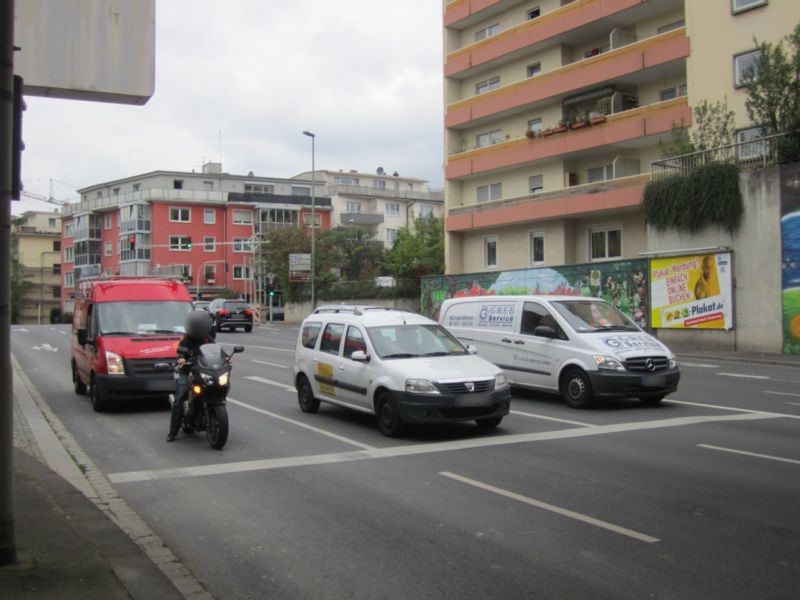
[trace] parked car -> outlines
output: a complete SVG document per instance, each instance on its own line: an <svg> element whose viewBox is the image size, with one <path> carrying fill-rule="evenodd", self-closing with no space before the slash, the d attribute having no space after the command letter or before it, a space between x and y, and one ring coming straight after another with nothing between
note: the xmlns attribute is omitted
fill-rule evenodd
<svg viewBox="0 0 800 600"><path fill-rule="evenodd" d="M400 309L374 306L324 306L318 308L303 321L297 341L293 371L300 409L308 413L317 413L321 401L375 415L381 432L390 437L399 435L407 424L474 420L481 429L495 428L509 412L511 394L502 370L463 346L456 338L435 322L421 315Z"/></svg>
<svg viewBox="0 0 800 600"><path fill-rule="evenodd" d="M567 404L575 408L587 408L597 398L636 397L646 404L656 404L678 388L680 373L674 354L661 342L644 331L623 313L599 297L543 296L490 296L446 299L441 306L439 322L463 343L474 345L480 355L504 369L511 385L561 394Z"/></svg>
<svg viewBox="0 0 800 600"><path fill-rule="evenodd" d="M219 298L212 301L209 307L209 313L211 314L216 330L221 331L224 327L232 331L240 327L247 332L251 332L253 327L254 312L251 306L243 300L234 300Z"/></svg>
<svg viewBox="0 0 800 600"><path fill-rule="evenodd" d="M194 308L198 310L204 310L209 311L210 306L211 302L210 301L206 301L198 300L199 301L194 301L193 304Z"/></svg>

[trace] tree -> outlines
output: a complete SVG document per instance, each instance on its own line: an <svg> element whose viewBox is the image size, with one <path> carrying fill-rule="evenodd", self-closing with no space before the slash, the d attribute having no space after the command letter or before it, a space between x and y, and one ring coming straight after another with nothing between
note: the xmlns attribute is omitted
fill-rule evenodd
<svg viewBox="0 0 800 600"><path fill-rule="evenodd" d="M390 273L399 278L406 279L412 278L417 279L423 275L444 273L444 220L433 217L426 217L416 220L413 232L406 228L399 230L393 247L386 252L385 261L385 267Z"/></svg>
<svg viewBox="0 0 800 600"><path fill-rule="evenodd" d="M800 128L800 23L785 39L789 47L789 54L784 48L783 39L775 44L755 41L759 54L753 65L744 75L745 86L748 94L745 104L748 117L753 123L761 128L764 136L786 131L794 131Z"/></svg>
<svg viewBox="0 0 800 600"><path fill-rule="evenodd" d="M735 129L734 125L735 113L727 107L727 101L711 103L704 99L693 108L693 118L692 141L696 151L710 150L731 144L733 139Z"/></svg>
<svg viewBox="0 0 800 600"><path fill-rule="evenodd" d="M32 276L24 273L24 269L18 261L14 260L11 263L10 300L11 308L10 321L13 325L21 322L22 309L26 296L34 285L29 279Z"/></svg>
<svg viewBox="0 0 800 600"><path fill-rule="evenodd" d="M299 229L294 227L274 229L268 232L261 244L260 250L261 262L261 273L272 273L278 276L282 284L285 300L293 300L302 294L304 284L293 284L289 282L289 254L305 254L310 253L310 238Z"/></svg>
<svg viewBox="0 0 800 600"><path fill-rule="evenodd" d="M340 274L341 279L348 281L372 280L379 272L383 263L384 246L382 242L371 240L373 233L370 229L355 227L344 227L340 226L321 233L317 242L317 253L323 265L323 271L328 273L332 270Z"/></svg>

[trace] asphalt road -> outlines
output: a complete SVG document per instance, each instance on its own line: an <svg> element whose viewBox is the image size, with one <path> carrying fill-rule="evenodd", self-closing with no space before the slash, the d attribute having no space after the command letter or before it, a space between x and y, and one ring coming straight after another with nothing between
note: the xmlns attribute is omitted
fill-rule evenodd
<svg viewBox="0 0 800 600"><path fill-rule="evenodd" d="M315 415L300 413L292 386L291 365L297 326L280 324L248 333L219 333L221 344L245 344L246 352L235 357L230 404L231 437L223 451L212 451L201 434L165 443L170 413L161 405L123 405L107 413L94 413L86 396L75 396L70 379L69 326L13 326L11 350L36 388L115 489L218 599L467 598L794 599L800 596L800 369L729 362L683 362L681 388L658 407L642 407L636 400L611 402L587 411L570 410L556 398L515 391L511 413L496 431L485 433L472 424L416 428L400 440L383 437L371 417L326 405Z"/></svg>

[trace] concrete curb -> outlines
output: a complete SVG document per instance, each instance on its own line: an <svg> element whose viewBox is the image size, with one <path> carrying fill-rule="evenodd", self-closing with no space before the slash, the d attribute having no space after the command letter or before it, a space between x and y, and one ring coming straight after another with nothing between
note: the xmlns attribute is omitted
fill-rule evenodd
<svg viewBox="0 0 800 600"><path fill-rule="evenodd" d="M110 482L85 453L50 408L24 373L12 353L11 360L15 382L14 394L37 444L50 468L74 486L118 526L169 580L183 597L189 600L214 600L212 596L143 520L117 493ZM125 570L114 570L126 588L134 582L127 580Z"/></svg>

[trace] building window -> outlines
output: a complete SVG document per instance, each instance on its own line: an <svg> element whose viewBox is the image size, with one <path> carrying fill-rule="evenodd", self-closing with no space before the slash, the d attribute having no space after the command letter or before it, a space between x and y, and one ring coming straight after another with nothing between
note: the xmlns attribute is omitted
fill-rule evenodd
<svg viewBox="0 0 800 600"><path fill-rule="evenodd" d="M53 228L57 226L57 220L54 218L49 218L48 221L48 227Z"/></svg>
<svg viewBox="0 0 800 600"><path fill-rule="evenodd" d="M487 185L477 187L477 201L481 202L500 199L502 196L502 183L494 183Z"/></svg>
<svg viewBox="0 0 800 600"><path fill-rule="evenodd" d="M346 213L361 213L362 207L361 203L356 201L346 201Z"/></svg>
<svg viewBox="0 0 800 600"><path fill-rule="evenodd" d="M306 186L291 186L291 192L292 196L299 196L310 197L310 187Z"/></svg>
<svg viewBox="0 0 800 600"><path fill-rule="evenodd" d="M400 213L400 204L396 202L387 202L385 205L385 214L391 216L398 216Z"/></svg>
<svg viewBox="0 0 800 600"><path fill-rule="evenodd" d="M74 222L70 222L65 224L64 229L64 237L74 237Z"/></svg>
<svg viewBox="0 0 800 600"><path fill-rule="evenodd" d="M233 238L233 251L240 253L251 253L253 250L249 238Z"/></svg>
<svg viewBox="0 0 800 600"><path fill-rule="evenodd" d="M479 82L475 84L475 94L479 95L500 87L500 76L496 76L489 79Z"/></svg>
<svg viewBox="0 0 800 600"><path fill-rule="evenodd" d="M304 227L309 229L311 226L311 218L312 216L310 212L308 213L304 213L302 218ZM318 213L314 213L314 225L315 229L319 229L321 226L321 215Z"/></svg>
<svg viewBox="0 0 800 600"><path fill-rule="evenodd" d="M677 29L685 27L685 20L682 19L677 21L661 26L657 28L657 34L660 34Z"/></svg>
<svg viewBox="0 0 800 600"><path fill-rule="evenodd" d="M173 180L173 189L179 190L183 189L183 180L181 180L175 179L177 180Z"/></svg>
<svg viewBox="0 0 800 600"><path fill-rule="evenodd" d="M758 78L758 64L761 54L761 50L754 50L734 56L734 87L742 87L749 80L754 80Z"/></svg>
<svg viewBox="0 0 800 600"><path fill-rule="evenodd" d="M184 222L186 223L191 222L191 209L189 208L170 207L170 222Z"/></svg>
<svg viewBox="0 0 800 600"><path fill-rule="evenodd" d="M55 252L59 252L61 249L61 241L59 240L54 240L53 243L53 251Z"/></svg>
<svg viewBox="0 0 800 600"><path fill-rule="evenodd" d="M433 218L433 207L428 205L421 205L419 208L419 218Z"/></svg>
<svg viewBox="0 0 800 600"><path fill-rule="evenodd" d="M476 135L476 147L478 148L498 143L502 140L502 135L500 129L495 130Z"/></svg>
<svg viewBox="0 0 800 600"><path fill-rule="evenodd" d="M177 251L191 251L191 236L170 236L169 241L169 249Z"/></svg>
<svg viewBox="0 0 800 600"><path fill-rule="evenodd" d="M65 262L74 262L74 247L69 246L71 247L66 247L64 251L64 258Z"/></svg>
<svg viewBox="0 0 800 600"><path fill-rule="evenodd" d="M532 64L527 65L526 70L526 75L528 78L533 77L541 73L541 62L537 62Z"/></svg>
<svg viewBox="0 0 800 600"><path fill-rule="evenodd" d="M587 174L588 183L594 183L613 179L613 165L605 165L598 167L588 169Z"/></svg>
<svg viewBox="0 0 800 600"><path fill-rule="evenodd" d="M535 193L543 191L543 175L539 174L540 175L534 175L529 178L529 187L530 193Z"/></svg>
<svg viewBox="0 0 800 600"><path fill-rule="evenodd" d="M96 197L97 199L101 199L103 198L103 194L102 191L97 191L96 193Z"/></svg>
<svg viewBox="0 0 800 600"><path fill-rule="evenodd" d="M61 274L61 264L59 263L54 263L52 266L52 274L57 275Z"/></svg>
<svg viewBox="0 0 800 600"><path fill-rule="evenodd" d="M660 100L664 101L676 98L677 97L686 96L687 92L687 88L686 84L682 84L677 86L664 89L659 92Z"/></svg>
<svg viewBox="0 0 800 600"><path fill-rule="evenodd" d="M216 249L216 241L215 237L204 237L203 247L205 252L214 252Z"/></svg>
<svg viewBox="0 0 800 600"><path fill-rule="evenodd" d="M113 254L113 242L107 241L109 242L105 242L104 247L104 255L107 257L111 257Z"/></svg>
<svg viewBox="0 0 800 600"><path fill-rule="evenodd" d="M250 270L250 265L234 265L233 270L233 279L238 280L247 280L251 279Z"/></svg>
<svg viewBox="0 0 800 600"><path fill-rule="evenodd" d="M61 286L52 286L51 295L52 293L52 298L60 298L61 296Z"/></svg>
<svg viewBox="0 0 800 600"><path fill-rule="evenodd" d="M396 240L397 234L397 229L391 228L386 228L385 233L386 241L388 245L393 246Z"/></svg>
<svg viewBox="0 0 800 600"><path fill-rule="evenodd" d="M386 188L386 181L382 179L377 179L373 181L373 188L379 189L382 190Z"/></svg>
<svg viewBox="0 0 800 600"><path fill-rule="evenodd" d="M541 15L541 11L539 6L535 7L526 11L526 18L527 20L531 20L537 18Z"/></svg>
<svg viewBox="0 0 800 600"><path fill-rule="evenodd" d="M355 177L349 176L334 176L334 183L338 185L359 185L359 179Z"/></svg>
<svg viewBox="0 0 800 600"><path fill-rule="evenodd" d="M497 267L497 236L494 236L484 238L484 260L486 268L493 268Z"/></svg>
<svg viewBox="0 0 800 600"><path fill-rule="evenodd" d="M767 155L769 148L769 140L763 140L763 131L759 128L749 128L737 131L737 147L737 156L738 160L743 161L758 159L762 158Z"/></svg>
<svg viewBox="0 0 800 600"><path fill-rule="evenodd" d="M205 264L203 268L204 270L204 278L207 283L214 283L216 279L216 264Z"/></svg>
<svg viewBox="0 0 800 600"><path fill-rule="evenodd" d="M233 224L252 224L252 211L248 210L234 209L233 214Z"/></svg>
<svg viewBox="0 0 800 600"><path fill-rule="evenodd" d="M69 287L70 288L74 287L74 272L69 272L64 274L64 281L65 287Z"/></svg>
<svg viewBox="0 0 800 600"><path fill-rule="evenodd" d="M494 24L486 27L479 30L474 33L474 39L476 42L487 38L496 34L500 31L500 26L499 22Z"/></svg>
<svg viewBox="0 0 800 600"><path fill-rule="evenodd" d="M140 183L136 183L132 185L133 192L139 192L141 189L141 185Z"/></svg>
<svg viewBox="0 0 800 600"><path fill-rule="evenodd" d="M213 191L214 187L214 182L212 181L203 181L203 189L207 191Z"/></svg>
<svg viewBox="0 0 800 600"><path fill-rule="evenodd" d="M113 223L113 216L109 214L108 215L104 215L104 230L108 230L112 229Z"/></svg>
<svg viewBox="0 0 800 600"><path fill-rule="evenodd" d="M528 130L534 132L538 133L542 131L543 127L543 123L542 118L536 118L528 121Z"/></svg>
<svg viewBox="0 0 800 600"><path fill-rule="evenodd" d="M607 226L590 228L589 233L589 259L593 261L606 260L621 257L621 226Z"/></svg>
<svg viewBox="0 0 800 600"><path fill-rule="evenodd" d="M252 184L244 183L244 192L254 194L274 194L274 185L270 184Z"/></svg>
<svg viewBox="0 0 800 600"><path fill-rule="evenodd" d="M530 244L530 263L533 265L544 263L544 231L532 231L529 236Z"/></svg>
<svg viewBox="0 0 800 600"><path fill-rule="evenodd" d="M746 11L750 9L766 5L768 0L732 0L732 12L735 14Z"/></svg>
<svg viewBox="0 0 800 600"><path fill-rule="evenodd" d="M204 224L216 224L216 209L210 208L212 209L206 208L204 211Z"/></svg>

